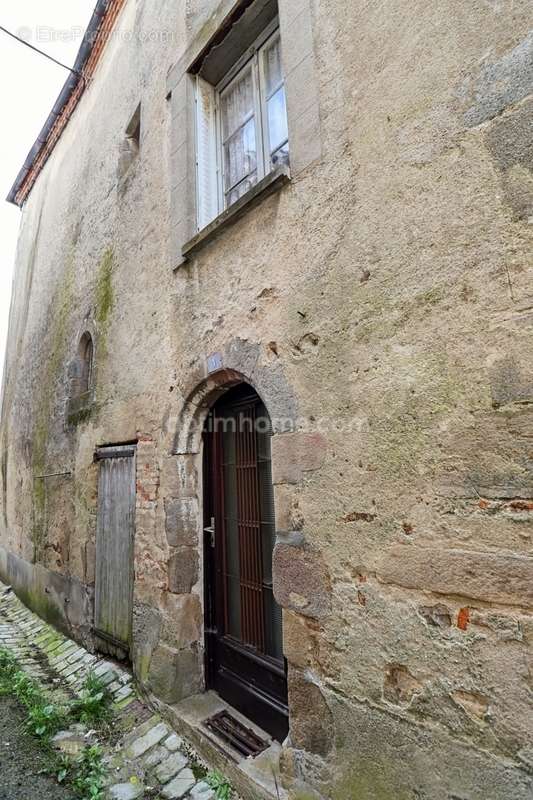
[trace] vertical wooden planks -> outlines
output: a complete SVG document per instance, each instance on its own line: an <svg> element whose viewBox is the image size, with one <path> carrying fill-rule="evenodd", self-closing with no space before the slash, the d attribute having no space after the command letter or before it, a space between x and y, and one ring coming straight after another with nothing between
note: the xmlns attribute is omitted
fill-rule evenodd
<svg viewBox="0 0 533 800"><path fill-rule="evenodd" d="M134 539L136 482L135 475L135 447L124 447L102 448L96 454L100 462L96 550L95 611L95 630L111 643L115 641L124 644L124 650L128 651L131 637L133 580L133 543Z"/></svg>

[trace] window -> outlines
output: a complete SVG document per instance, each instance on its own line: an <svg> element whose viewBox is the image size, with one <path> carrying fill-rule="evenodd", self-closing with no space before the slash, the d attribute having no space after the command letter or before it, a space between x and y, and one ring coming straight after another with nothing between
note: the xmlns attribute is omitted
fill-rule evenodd
<svg viewBox="0 0 533 800"><path fill-rule="evenodd" d="M220 213L238 200L278 166L289 164L289 149L285 90L281 59L281 44L278 24L275 20L256 42L215 87L198 75L197 79L197 192L198 228L202 229Z"/></svg>
<svg viewBox="0 0 533 800"><path fill-rule="evenodd" d="M125 180L131 167L135 162L138 157L140 152L141 130L141 106L139 103L125 131L125 135L120 145L118 168L119 188L124 188Z"/></svg>
<svg viewBox="0 0 533 800"><path fill-rule="evenodd" d="M92 335L86 331L79 340L76 356L71 363L69 369L69 394L66 405L66 426L71 429L88 419L94 406L94 345Z"/></svg>
<svg viewBox="0 0 533 800"><path fill-rule="evenodd" d="M139 103L135 112L126 129L126 137L130 142L132 148L138 151L140 147L141 123L141 104Z"/></svg>
<svg viewBox="0 0 533 800"><path fill-rule="evenodd" d="M80 340L78 355L79 361L79 377L77 389L77 393L78 397L82 397L88 393L92 387L93 375L94 348L92 338L89 333L85 333Z"/></svg>

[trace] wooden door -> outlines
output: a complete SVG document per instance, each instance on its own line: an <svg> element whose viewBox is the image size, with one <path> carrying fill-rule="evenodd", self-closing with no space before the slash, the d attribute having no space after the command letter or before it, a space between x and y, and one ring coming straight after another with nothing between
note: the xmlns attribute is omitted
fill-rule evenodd
<svg viewBox="0 0 533 800"><path fill-rule="evenodd" d="M270 421L262 401L247 385L231 391L213 409L208 420L204 441L205 492L206 640L208 682L224 699L280 741L286 737L288 726L286 665L283 657L281 609L274 599L272 585L272 556L275 538L275 524L270 450L271 436Z"/></svg>
<svg viewBox="0 0 533 800"><path fill-rule="evenodd" d="M133 583L133 555L136 487L135 466L135 446L100 448L95 456L99 462L98 505L96 547L95 602L95 631L101 650L122 658L128 655L131 641Z"/></svg>

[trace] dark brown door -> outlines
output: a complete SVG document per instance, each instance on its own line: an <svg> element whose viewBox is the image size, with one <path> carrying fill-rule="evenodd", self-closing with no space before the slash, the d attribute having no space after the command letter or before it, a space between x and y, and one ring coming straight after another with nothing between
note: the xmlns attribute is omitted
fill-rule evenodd
<svg viewBox="0 0 533 800"><path fill-rule="evenodd" d="M281 610L274 598L272 587L272 557L275 535L274 509L270 451L271 439L270 421L262 401L249 386L240 386L229 392L211 411L204 436L205 470L206 642L208 686L215 690L229 703L282 742L288 730L286 665L283 657Z"/></svg>

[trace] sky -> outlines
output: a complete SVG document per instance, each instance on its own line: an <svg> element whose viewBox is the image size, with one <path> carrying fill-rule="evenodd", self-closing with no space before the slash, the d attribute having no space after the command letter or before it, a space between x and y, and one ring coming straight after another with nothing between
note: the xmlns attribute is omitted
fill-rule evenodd
<svg viewBox="0 0 533 800"><path fill-rule="evenodd" d="M18 208L4 201L28 153L39 133L68 75L67 71L13 40L0 30L0 166L0 375L3 368L15 252L21 213ZM15 33L68 66L73 66L84 33L97 0L18 0L17 3L0 3L0 25Z"/></svg>

